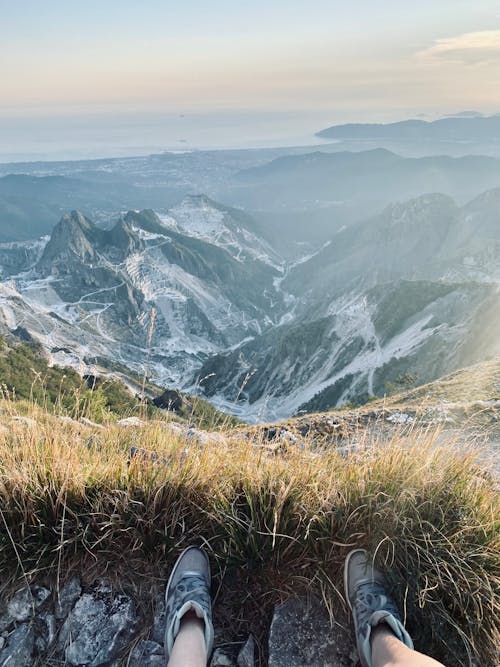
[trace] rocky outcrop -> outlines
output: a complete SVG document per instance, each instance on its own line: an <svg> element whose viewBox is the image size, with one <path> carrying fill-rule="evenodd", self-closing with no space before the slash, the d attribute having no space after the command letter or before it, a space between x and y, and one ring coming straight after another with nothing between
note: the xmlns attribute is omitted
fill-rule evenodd
<svg viewBox="0 0 500 667"><path fill-rule="evenodd" d="M0 606L0 667L30 667L37 664L52 667L62 664L72 667L100 667L124 665L131 667L161 667L166 663L163 646L165 629L165 617L163 593L159 592L154 602L153 618L144 618L139 610L140 606L132 596L115 590L105 581L99 581L90 586L83 586L78 577L72 577L58 590L35 584L18 590L7 602ZM331 624L327 610L316 597L290 599L276 608L271 623L269 637L269 667L352 667L358 657L352 650L352 639L344 624ZM216 628L216 646L210 661L210 667L253 667L257 663L259 643L250 635L246 641L236 642Z"/></svg>
<svg viewBox="0 0 500 667"><path fill-rule="evenodd" d="M59 632L58 649L69 665L85 665L89 667L98 667L109 663L120 655L129 645L138 628L139 620L133 600L125 595L115 595L110 587L102 585L93 591L81 595L70 612Z"/></svg>
<svg viewBox="0 0 500 667"><path fill-rule="evenodd" d="M127 650L139 627L140 618L133 599L127 595L115 593L108 584L101 582L82 592L80 580L75 577L67 582L58 592L36 585L21 589L10 599L0 617L0 666L27 667L41 661L45 664L57 664L61 661L70 666L98 667L109 664L118 658ZM143 665L156 663L141 662Z"/></svg>
<svg viewBox="0 0 500 667"><path fill-rule="evenodd" d="M54 229L50 238L38 263L39 270L43 272L71 273L72 266L75 260L87 263L95 262L97 255L95 244L99 232L93 223L78 211L72 211L71 214L64 215Z"/></svg>
<svg viewBox="0 0 500 667"><path fill-rule="evenodd" d="M171 389L166 389L161 395L153 399L153 404L157 407L162 409L166 409L176 413L180 413L182 409L183 403L182 395L179 391Z"/></svg>
<svg viewBox="0 0 500 667"><path fill-rule="evenodd" d="M163 646L165 627L165 615L163 593L159 594L154 602L153 619L145 619L139 611L139 606L132 596L114 590L109 583L100 580L90 587L84 587L78 577L72 577L58 591L35 584L19 589L6 603L0 605L0 667L29 667L42 664L53 667L63 664L73 667L97 667L111 665L125 664L129 667L164 667L166 663ZM254 667L255 645L252 637L240 644L228 641L217 631L220 646L216 646L211 662L211 666L224 665L239 667ZM225 646L231 646L231 652L224 650ZM138 633L142 638L137 641Z"/></svg>
<svg viewBox="0 0 500 667"><path fill-rule="evenodd" d="M352 651L352 641L349 632L339 624L332 624L328 613L325 607L317 598L312 597L307 599L303 598L290 599L275 609L270 629L269 642L269 667L328 667L350 667L357 662L357 656Z"/></svg>

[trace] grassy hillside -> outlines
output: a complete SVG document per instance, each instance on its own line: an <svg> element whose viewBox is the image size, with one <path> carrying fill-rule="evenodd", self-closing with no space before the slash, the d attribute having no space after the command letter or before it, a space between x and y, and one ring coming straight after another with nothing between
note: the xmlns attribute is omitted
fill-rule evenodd
<svg viewBox="0 0 500 667"><path fill-rule="evenodd" d="M441 401L448 402L472 402L479 401L500 400L500 358L496 357L480 363L461 369L438 380L400 393L392 398L390 402L417 406L421 407Z"/></svg>
<svg viewBox="0 0 500 667"><path fill-rule="evenodd" d="M154 406L153 397L161 395L162 388L147 383L143 389L143 379L124 368L116 369L125 381L106 375L86 379L73 368L50 365L41 345L33 340L22 342L10 340L8 345L6 339L0 336L0 395L12 401L24 400L28 406L39 406L53 413L70 417L76 420L86 418L101 424L112 422L121 418L135 416L144 418L162 415L161 411ZM183 421L194 423L197 427L208 429L223 428L240 423L238 419L217 410L207 401L199 397L179 393L180 404L176 411L176 417Z"/></svg>
<svg viewBox="0 0 500 667"><path fill-rule="evenodd" d="M2 528L0 532L0 567L5 585L21 577L63 577L76 569L90 577L106 575L149 596L153 585L164 582L169 568L182 547L201 540L210 553L215 575L214 591L219 590L215 607L216 624L233 617L262 639L262 623L273 605L287 595L316 588L331 608L342 609L341 592L342 563L348 550L358 545L371 549L380 563L391 565L396 596L406 615L417 646L448 664L469 664L468 655L477 655L482 666L495 665L500 615L500 506L496 481L473 454L435 447L436 434L415 431L404 436L399 432L369 447L357 437L357 447L347 456L334 447L287 446L278 453L264 443L233 437L201 444L174 434L165 421L153 420L143 428L124 429L112 424L98 430L73 422L64 421L33 405L20 420L14 401L0 403L0 501ZM147 455L128 460L131 445L156 453L156 459ZM237 592L228 598L224 592L231 587Z"/></svg>
<svg viewBox="0 0 500 667"><path fill-rule="evenodd" d="M12 399L23 399L77 419L83 417L102 423L123 416L130 416L138 413L141 407L138 400L129 392L123 384L115 380L107 379L92 389L82 376L73 369L50 366L41 346L34 342L15 343L10 347L0 336L0 378L2 393Z"/></svg>

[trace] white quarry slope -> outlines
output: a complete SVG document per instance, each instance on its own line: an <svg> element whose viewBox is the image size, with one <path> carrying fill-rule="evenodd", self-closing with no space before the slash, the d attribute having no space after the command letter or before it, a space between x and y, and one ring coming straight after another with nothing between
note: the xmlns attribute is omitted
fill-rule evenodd
<svg viewBox="0 0 500 667"><path fill-rule="evenodd" d="M113 308L112 302L102 299L106 292L116 292L116 288L97 290L85 294L73 302L63 301L57 294L57 279L49 278L30 280L25 278L0 283L0 319L10 329L25 328L38 340L51 355L55 364L70 365L82 371L90 370L98 356L119 363L139 373L144 372L147 356L151 355L150 371L161 383L180 385L186 377L190 377L199 364L198 354L215 353L220 350L219 346L202 337L191 335L185 331L182 315L176 308L176 303L187 299L186 295L166 287L164 294L153 302L163 317L171 334L156 343L156 338L148 351L146 341L152 308L145 306L137 318L136 330L142 331L143 344L134 343L133 337L127 340L127 333L118 328L109 315ZM209 294L205 299L214 312L213 297ZM130 261L134 266L140 259L134 256ZM148 264L146 257L142 257L143 264ZM148 283L146 279L143 286L148 290Z"/></svg>
<svg viewBox="0 0 500 667"><path fill-rule="evenodd" d="M218 330L222 332L244 325L248 322L248 317L234 306L220 291L205 283L198 277L189 273L178 265L167 262L157 246L148 247L142 252L129 255L122 268L131 284L143 294L147 302L154 304L163 316L172 336L165 343L170 351L183 351L195 354L199 352L213 352L216 347L208 341L187 332L183 321L184 305L191 299L210 321L216 322Z"/></svg>
<svg viewBox="0 0 500 667"><path fill-rule="evenodd" d="M324 349L319 349L307 359L308 374L297 373L293 359L285 358L281 365L274 368L274 376L270 376L264 395L253 403L238 403L229 401L222 393L211 396L210 400L221 409L230 409L243 419L252 422L280 420L298 412L300 407L337 382L352 375L365 386L369 395L374 393L373 381L375 372L393 359L401 359L416 354L424 342L442 329L443 325L429 326L433 312L423 310L417 320L405 327L387 342L381 342L372 319L373 310L365 296L353 296L352 299L343 299L330 304L330 314L335 314L326 337L331 343L326 356ZM345 365L339 364L339 359L347 346L362 338L361 351ZM285 395L281 394L275 380L287 383L295 376L295 388ZM351 387L349 382L338 401L341 405L348 397ZM252 365L246 365L247 373L253 373Z"/></svg>
<svg viewBox="0 0 500 667"><path fill-rule="evenodd" d="M50 236L46 236L30 241L19 241L4 243L0 243L0 280L16 274L23 270L27 269L38 261L42 254L49 240Z"/></svg>
<svg viewBox="0 0 500 667"><path fill-rule="evenodd" d="M242 213L238 211L220 205L205 196L188 196L179 204L170 210L168 215L160 217L167 226L173 226L184 234L198 238L225 249L235 258L239 260L250 258L266 263L276 268L283 268L284 259L263 239L242 223ZM247 226L250 220L245 220Z"/></svg>
<svg viewBox="0 0 500 667"><path fill-rule="evenodd" d="M344 289L342 296L329 300L326 288L323 295L309 289L304 296L295 297L292 321L283 317L278 328L240 347L237 353L226 354L205 363L199 374L210 379L202 384L206 395L221 407L230 407L242 417L254 421L283 418L304 410L313 411L385 394L386 383L397 384L404 376L414 377L419 382L429 381L464 364L477 362L489 355L500 353L500 339L493 333L500 325L500 285L495 283L500 261L499 255L489 258L489 280L471 280L473 273L455 282L447 279L449 266L442 278L427 280L399 280L372 287L370 273L364 289ZM325 261L322 257L316 278L318 285ZM287 278L283 283L288 289L299 286Z"/></svg>
<svg viewBox="0 0 500 667"><path fill-rule="evenodd" d="M99 356L112 358L112 354L117 355L117 360L126 361L119 358L119 352L114 344L116 342L103 331L99 331L98 320L100 309L88 314L88 318L95 315L97 322L94 331L76 313L75 307L61 301L52 287L50 279L24 283L26 284L19 288L14 281L0 283L0 320L11 330L21 327L29 331L32 336L41 342L45 349L49 352L53 362L64 366L68 365L85 372L88 368L83 359ZM133 368L133 362L128 364Z"/></svg>
<svg viewBox="0 0 500 667"><path fill-rule="evenodd" d="M0 284L0 319L7 328L24 327L61 363L84 368L100 357L118 362L141 373L148 364L150 376L164 384L182 386L188 382L206 357L249 340L273 322L266 312L258 309L246 295L239 299L237 285L227 290L217 277L217 271L225 267L215 265L212 272L203 256L199 256L199 272L196 253L211 248L206 242L194 248L182 245L182 234L176 224L165 225L154 232L133 224L123 228L129 236L129 249L122 258L104 244L116 241L90 241L94 254L88 260L75 256L66 244L67 234L90 234L99 239L99 233L76 213L70 220L71 228L63 224L64 240L59 251L57 241L52 241L50 251L56 258L50 265L50 272L40 268L39 258L47 244L47 240L30 245L38 248L29 267ZM18 244L8 244L5 264L18 262ZM238 267L246 262L240 251L237 264L224 249L218 259ZM279 294L273 294L272 278L275 274L269 273L269 305L279 302ZM57 252L64 258L64 268L69 266L70 274L61 275ZM258 270L261 263L252 257L246 275ZM155 315L152 335L148 344L149 329L153 311ZM172 249L173 261L164 251L166 246ZM169 236L169 229L181 234L180 238ZM78 247L78 239L69 245ZM187 255L186 268L181 265Z"/></svg>

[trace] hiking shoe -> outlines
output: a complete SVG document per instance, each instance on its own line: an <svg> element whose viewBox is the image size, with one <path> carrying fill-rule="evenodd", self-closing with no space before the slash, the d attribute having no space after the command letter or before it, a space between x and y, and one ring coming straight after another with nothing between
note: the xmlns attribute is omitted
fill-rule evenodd
<svg viewBox="0 0 500 667"><path fill-rule="evenodd" d="M400 641L413 650L413 643L403 624L398 610L395 603L388 593L386 581L382 573L375 569L370 556L366 550L358 549L350 552L345 560L344 579L346 597L353 615L357 648L361 664L365 667L372 667L370 640L373 628L384 623Z"/></svg>
<svg viewBox="0 0 500 667"><path fill-rule="evenodd" d="M166 590L166 617L165 652L168 660L172 651L173 645L180 628L181 621L186 612L193 611L204 623L205 642L208 658L212 650L214 635L211 614L210 581L210 569L208 557L204 551L196 547L188 547L179 557L171 573Z"/></svg>

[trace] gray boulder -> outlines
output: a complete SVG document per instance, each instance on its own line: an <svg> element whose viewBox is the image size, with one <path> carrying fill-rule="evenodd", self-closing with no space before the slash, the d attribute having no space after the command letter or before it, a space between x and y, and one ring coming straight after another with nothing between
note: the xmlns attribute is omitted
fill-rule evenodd
<svg viewBox="0 0 500 667"><path fill-rule="evenodd" d="M0 652L0 667L30 667L33 663L34 641L35 637L33 625L29 623L25 623L20 625L14 629L12 633L6 638L7 642Z"/></svg>
<svg viewBox="0 0 500 667"><path fill-rule="evenodd" d="M36 633L35 646L38 653L44 653L52 644L56 637L56 620L54 615L47 611L45 611L37 615L35 623Z"/></svg>
<svg viewBox="0 0 500 667"><path fill-rule="evenodd" d="M9 602L7 606L7 613L12 619L18 622L23 622L33 617L36 610L47 600L50 595L50 591L38 585L24 588L16 593Z"/></svg>
<svg viewBox="0 0 500 667"><path fill-rule="evenodd" d="M250 635L247 641L243 646L240 651L237 658L237 663L238 667L254 667L255 657L255 643L253 637Z"/></svg>
<svg viewBox="0 0 500 667"><path fill-rule="evenodd" d="M66 618L77 600L80 596L82 591L79 577L73 577L62 587L56 596L55 613L55 617L59 620Z"/></svg>
<svg viewBox="0 0 500 667"><path fill-rule="evenodd" d="M162 646L156 642L148 640L141 640L134 648L127 663L128 667L165 667L166 661Z"/></svg>
<svg viewBox="0 0 500 667"><path fill-rule="evenodd" d="M210 667L236 667L236 665L232 655L223 649L219 647L214 650L210 663Z"/></svg>
<svg viewBox="0 0 500 667"><path fill-rule="evenodd" d="M63 650L67 663L73 666L84 665L88 667L98 667L116 659L129 644L137 628L138 618L133 600L125 595L103 594L99 588L93 594L85 593L78 600L62 626L59 637L59 648Z"/></svg>
<svg viewBox="0 0 500 667"><path fill-rule="evenodd" d="M269 667L333 667L351 667L352 661L350 656L352 644L350 634L338 625L331 626L329 615L325 607L317 598L292 598L275 608L270 630L269 643Z"/></svg>

